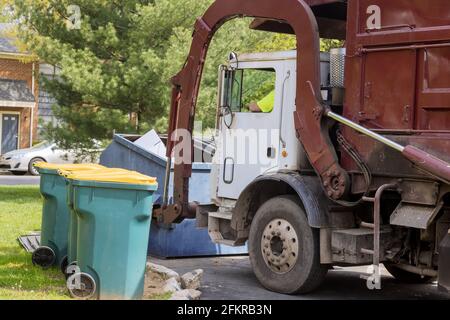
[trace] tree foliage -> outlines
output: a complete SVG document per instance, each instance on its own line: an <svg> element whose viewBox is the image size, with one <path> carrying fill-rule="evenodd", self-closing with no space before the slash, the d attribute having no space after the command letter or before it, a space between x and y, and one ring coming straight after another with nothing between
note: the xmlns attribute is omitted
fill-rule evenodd
<svg viewBox="0 0 450 320"><path fill-rule="evenodd" d="M47 124L46 135L64 147L86 148L92 146L93 139L101 140L110 138L113 131L128 133L134 132L142 133L153 127L161 131L166 131L170 96L170 77L177 73L184 63L190 46L193 25L196 20L214 0L0 0L10 6L19 22L17 34L28 50L39 56L42 61L57 66L61 71L56 78L42 79L43 86L57 101L53 109L58 120L56 124ZM227 22L215 35L209 50L197 106L197 119L204 121L204 127L214 126L217 89L217 66L225 62L230 52L273 51L295 49L295 37L250 30L248 26L251 20L244 18ZM72 9L75 4L79 9L80 24L74 28L78 18ZM130 120L130 114L137 115L138 125Z"/></svg>

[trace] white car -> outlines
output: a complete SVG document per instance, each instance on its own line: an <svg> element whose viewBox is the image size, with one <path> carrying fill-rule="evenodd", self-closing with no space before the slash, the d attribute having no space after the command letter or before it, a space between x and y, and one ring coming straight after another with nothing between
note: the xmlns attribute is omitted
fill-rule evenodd
<svg viewBox="0 0 450 320"><path fill-rule="evenodd" d="M76 159L76 154L72 151L62 150L57 147L55 143L44 141L30 148L12 151L0 156L0 167L7 168L13 175L24 175L28 173L32 175L39 175L39 173L33 165L34 163L42 161L53 163L74 163Z"/></svg>

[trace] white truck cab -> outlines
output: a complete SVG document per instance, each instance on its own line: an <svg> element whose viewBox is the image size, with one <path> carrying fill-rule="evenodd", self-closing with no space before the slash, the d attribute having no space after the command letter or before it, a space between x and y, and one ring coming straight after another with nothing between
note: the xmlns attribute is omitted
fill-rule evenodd
<svg viewBox="0 0 450 320"><path fill-rule="evenodd" d="M212 201L219 207L225 207L229 210L245 188L258 176L279 172L281 170L296 171L301 167L308 166L308 162L295 134L295 128L292 114L295 110L296 75L297 55L296 50L268 53L230 54L229 66L219 66L219 83L218 114L216 128L216 134L217 150L213 160L213 168L211 176L211 193L213 197ZM273 111L269 112L251 112L248 105L252 102L257 102L274 91ZM329 54L321 53L322 87L327 88L329 81ZM323 91L325 101L327 91Z"/></svg>

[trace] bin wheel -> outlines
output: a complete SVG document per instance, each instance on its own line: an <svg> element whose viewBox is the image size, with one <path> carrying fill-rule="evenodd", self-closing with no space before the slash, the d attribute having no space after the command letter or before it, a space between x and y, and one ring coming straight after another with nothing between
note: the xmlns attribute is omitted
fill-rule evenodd
<svg viewBox="0 0 450 320"><path fill-rule="evenodd" d="M79 272L79 269L73 268L77 266L77 261L74 261L72 262L66 266L65 271L63 272L66 279L70 278L69 277L77 272L77 269Z"/></svg>
<svg viewBox="0 0 450 320"><path fill-rule="evenodd" d="M92 276L86 273L75 273L70 276L67 280L67 286L70 294L73 298L87 300L93 298L96 293L96 285L95 281Z"/></svg>
<svg viewBox="0 0 450 320"><path fill-rule="evenodd" d="M66 274L66 270L68 266L68 256L64 256L61 262L60 267L63 274Z"/></svg>
<svg viewBox="0 0 450 320"><path fill-rule="evenodd" d="M38 248L33 252L32 257L32 263L35 265L41 266L42 268L46 269L54 265L54 264L56 260L56 255L54 251L49 247L44 246Z"/></svg>

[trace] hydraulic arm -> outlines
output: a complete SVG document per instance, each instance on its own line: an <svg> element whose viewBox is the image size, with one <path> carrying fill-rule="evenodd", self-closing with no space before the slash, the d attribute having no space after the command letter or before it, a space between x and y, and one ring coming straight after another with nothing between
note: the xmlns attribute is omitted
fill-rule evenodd
<svg viewBox="0 0 450 320"><path fill-rule="evenodd" d="M190 51L184 67L172 80L173 88L172 100L170 117L169 142L166 156L171 157L174 145L182 140L179 130L183 129L192 132L198 91L204 64L211 39L218 28L227 21L237 17L243 17L268 18L288 23L295 32L297 41L297 68L303 72L297 72L296 104L297 109L293 115L296 129L297 136L303 145L314 168L325 184L330 185L329 181L339 181L339 188L328 188L327 193L336 200L343 196L348 187L347 173L339 165L335 151L329 139L326 127L322 124L323 107L321 103L320 86L320 41L317 22L307 1L301 0L216 0L202 17L197 20ZM191 175L191 163L181 163L177 161L174 165L174 204L169 206L165 205L154 213L162 220L168 223L195 215L195 205L188 205L188 182Z"/></svg>

